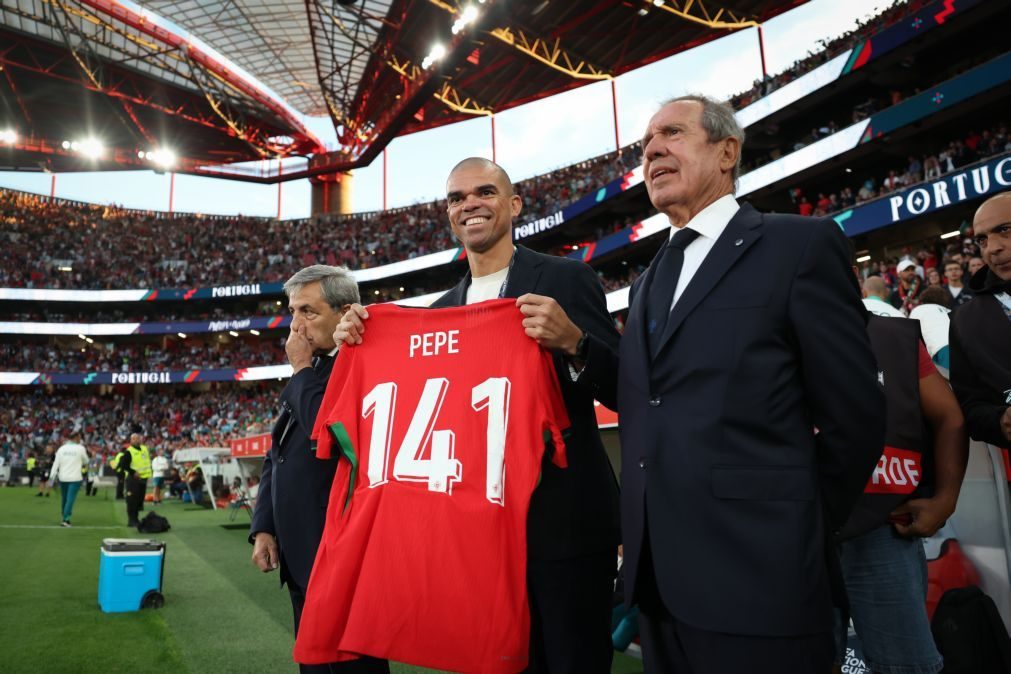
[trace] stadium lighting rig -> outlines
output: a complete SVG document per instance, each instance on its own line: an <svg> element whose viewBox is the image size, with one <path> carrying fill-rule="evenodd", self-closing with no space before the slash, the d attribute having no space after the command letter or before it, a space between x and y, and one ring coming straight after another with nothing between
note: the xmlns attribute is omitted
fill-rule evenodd
<svg viewBox="0 0 1011 674"><path fill-rule="evenodd" d="M105 146L101 141L93 137L89 137L82 140L64 140L61 145L63 149L78 153L89 159L97 159L102 157L105 152Z"/></svg>
<svg viewBox="0 0 1011 674"><path fill-rule="evenodd" d="M435 62L444 58L447 52L445 46L440 43L436 43L431 49L429 53L422 62L422 68L427 69L432 66Z"/></svg>
<svg viewBox="0 0 1011 674"><path fill-rule="evenodd" d="M467 5L462 11L459 17L452 26L451 30L453 35L460 33L468 25L474 22L479 17L479 10L473 5Z"/></svg>
<svg viewBox="0 0 1011 674"><path fill-rule="evenodd" d="M176 165L177 157L176 153L170 149L166 148L161 148L151 151L138 151L137 155L139 159L150 161L162 169L169 169Z"/></svg>
<svg viewBox="0 0 1011 674"><path fill-rule="evenodd" d="M453 35L457 35L464 31L467 27L475 23L480 16L480 11L477 5L469 4L462 9L456 21L452 24L451 31ZM422 68L426 70L446 56L447 52L446 47L440 43L436 43L432 47L429 53L422 62ZM484 4L487 0L477 0L478 4Z"/></svg>

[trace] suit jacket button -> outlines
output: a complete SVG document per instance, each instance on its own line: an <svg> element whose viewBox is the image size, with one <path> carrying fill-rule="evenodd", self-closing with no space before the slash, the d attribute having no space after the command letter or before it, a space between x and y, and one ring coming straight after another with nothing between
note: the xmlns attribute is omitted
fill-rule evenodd
<svg viewBox="0 0 1011 674"><path fill-rule="evenodd" d="M649 405L655 407L659 407L661 403L661 399L658 395L657 397L654 397L649 400Z"/></svg>
<svg viewBox="0 0 1011 674"><path fill-rule="evenodd" d="M646 461L643 457L639 460L639 464L638 464L641 469L645 469L646 467Z"/></svg>
<svg viewBox="0 0 1011 674"><path fill-rule="evenodd" d="M279 456L278 462L283 464L285 460L285 458L286 457L282 456L280 458Z"/></svg>

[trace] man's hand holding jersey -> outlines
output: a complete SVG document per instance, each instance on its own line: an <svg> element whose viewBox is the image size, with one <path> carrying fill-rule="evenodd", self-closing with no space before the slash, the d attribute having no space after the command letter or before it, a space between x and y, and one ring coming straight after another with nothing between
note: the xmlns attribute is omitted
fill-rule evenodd
<svg viewBox="0 0 1011 674"><path fill-rule="evenodd" d="M333 334L333 338L338 347L344 344L354 345L362 343L362 336L365 331L365 327L364 322L369 316L367 309L359 304L355 303L350 305L349 309L344 313Z"/></svg>
<svg viewBox="0 0 1011 674"><path fill-rule="evenodd" d="M554 298L528 293L517 298L516 303L524 317L523 324L526 334L544 348L560 351L570 356L575 356L583 331L571 321L565 312Z"/></svg>

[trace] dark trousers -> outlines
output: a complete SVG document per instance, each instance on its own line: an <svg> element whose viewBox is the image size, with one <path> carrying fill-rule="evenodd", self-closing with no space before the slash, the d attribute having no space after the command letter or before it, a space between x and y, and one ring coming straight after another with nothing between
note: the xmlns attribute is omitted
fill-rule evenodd
<svg viewBox="0 0 1011 674"><path fill-rule="evenodd" d="M128 519L128 525L133 526L138 522L138 514L143 508L143 503L146 492L146 487L147 481L133 477L126 478L126 503Z"/></svg>
<svg viewBox="0 0 1011 674"><path fill-rule="evenodd" d="M561 560L529 560L527 573L531 623L529 674L606 674L610 672L613 650L610 625L616 566L616 550L578 558Z"/></svg>
<svg viewBox="0 0 1011 674"><path fill-rule="evenodd" d="M120 500L124 498L124 479L123 474L117 473L117 478L115 496L116 500Z"/></svg>
<svg viewBox="0 0 1011 674"><path fill-rule="evenodd" d="M751 674L824 674L831 671L834 652L833 635L829 632L817 634L779 637L727 634L695 628L679 620L668 610L659 594L651 553L647 538L641 553L635 594L640 610L639 622L645 674L737 674L743 672Z"/></svg>
<svg viewBox="0 0 1011 674"><path fill-rule="evenodd" d="M304 674L390 674L388 661L366 656L355 660L343 662L313 665L299 664L299 671ZM297 585L289 578L286 583L288 588L293 609L294 621L294 631L297 636L305 600L305 594L303 589Z"/></svg>

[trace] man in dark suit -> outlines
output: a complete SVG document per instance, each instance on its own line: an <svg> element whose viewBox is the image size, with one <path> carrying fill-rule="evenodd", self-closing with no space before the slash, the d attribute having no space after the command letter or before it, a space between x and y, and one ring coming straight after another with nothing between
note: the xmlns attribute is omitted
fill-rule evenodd
<svg viewBox="0 0 1011 674"><path fill-rule="evenodd" d="M833 220L760 214L749 205L739 205L733 196L744 135L729 107L698 95L666 102L652 118L643 139L645 183L653 205L671 219L671 237L630 291L630 310L617 361L591 334L584 374L602 383L609 372L618 398L622 452L622 518L626 595L640 604L645 671L699 674L730 674L743 671L812 674L829 671L833 656L833 581L839 581L830 538L845 521L882 451L884 403L845 237Z"/></svg>
<svg viewBox="0 0 1011 674"><path fill-rule="evenodd" d="M460 306L497 298L516 298L528 336L554 349L554 361L571 425L566 441L569 468L557 469L546 456L541 481L531 499L528 520L528 590L531 612L530 672L589 674L609 672L612 653L610 630L611 601L619 538L617 482L598 433L593 400L599 392L590 376L574 380L581 363L578 356L592 333L601 349L615 349L619 336L607 312L602 286L591 268L580 262L538 253L512 243L512 222L523 205L504 169L484 158L465 159L452 170L447 183L448 215L453 232L467 250L469 270L460 283L437 300L432 307ZM360 344L368 311L355 304L340 323L334 340ZM600 398L605 404L614 405L613 399Z"/></svg>
<svg viewBox="0 0 1011 674"><path fill-rule="evenodd" d="M357 285L346 268L323 265L313 265L300 270L283 285L289 300L289 309L293 317L285 349L294 373L281 394L281 412L273 429L271 448L265 457L249 538L253 545L252 562L265 573L280 568L280 583L287 584L293 608L295 631L297 635L311 570L324 527L329 495L337 460L318 460L311 449L310 435L321 404L337 348L332 335L343 311L360 299ZM364 657L360 660L328 665L300 665L301 672L389 672L386 662Z"/></svg>

